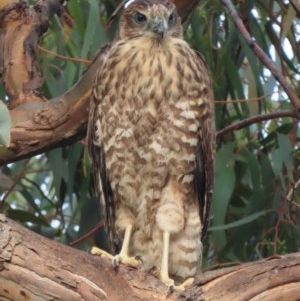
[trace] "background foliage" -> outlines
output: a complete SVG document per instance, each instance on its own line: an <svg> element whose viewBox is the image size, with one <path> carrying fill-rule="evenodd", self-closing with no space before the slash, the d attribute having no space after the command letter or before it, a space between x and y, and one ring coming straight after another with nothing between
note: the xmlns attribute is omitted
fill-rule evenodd
<svg viewBox="0 0 300 301"><path fill-rule="evenodd" d="M254 123L249 127L217 136L216 165L216 177L211 225L207 237L204 260L205 267L230 262L250 261L277 254L283 254L300 250L300 213L299 124L291 118L279 118L259 123ZM99 209L94 194L85 140L70 146L53 150L26 160L4 166L0 170L0 211L43 235L67 244L92 230L99 223ZM249 48L219 1L204 0L194 15L186 32L186 38L192 46L204 55L210 68L214 86L217 130L252 116L292 109L290 102L271 74L260 62ZM45 34L40 44L40 66L45 79L43 92L49 99L63 93L79 79L86 66L77 59L91 60L99 46L112 38L116 24L105 30L106 20L115 7L114 0L70 0L63 16L54 18L49 30ZM282 71L300 95L300 17L294 1L278 1L249 0L236 2L236 6L251 35ZM94 235L76 246L87 250L93 243ZM103 231L96 231L96 241L103 246ZM5 92L0 85L0 97L5 100ZM70 60L56 54L75 59ZM55 54L47 53L45 49Z"/></svg>

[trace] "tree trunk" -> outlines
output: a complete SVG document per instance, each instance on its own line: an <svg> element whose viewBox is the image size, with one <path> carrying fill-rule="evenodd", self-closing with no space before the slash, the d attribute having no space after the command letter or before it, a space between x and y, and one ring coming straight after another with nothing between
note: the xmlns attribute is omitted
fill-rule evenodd
<svg viewBox="0 0 300 301"><path fill-rule="evenodd" d="M139 300L150 301L166 300L166 291L166 287L156 278L143 272L121 265L116 273L112 268L111 263L108 259L102 258L65 246L34 233L0 214L0 300L63 300L74 301L83 300L87 301L104 300L122 301L127 300L131 301ZM197 275L195 283L184 293L174 293L167 298L169 300L206 300L239 301L278 300L283 301L290 300L300 300L300 253L288 255L241 265Z"/></svg>

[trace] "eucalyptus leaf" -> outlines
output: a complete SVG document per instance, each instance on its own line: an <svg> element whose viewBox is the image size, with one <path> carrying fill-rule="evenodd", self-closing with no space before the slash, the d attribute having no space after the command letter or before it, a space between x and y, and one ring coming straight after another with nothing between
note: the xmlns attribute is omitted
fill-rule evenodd
<svg viewBox="0 0 300 301"><path fill-rule="evenodd" d="M35 215L29 212L23 210L13 209L10 208L7 213L7 215L9 218L23 222L27 222L40 225L49 226L47 222L42 218Z"/></svg>
<svg viewBox="0 0 300 301"><path fill-rule="evenodd" d="M247 216L239 220L228 224L217 226L209 227L208 231L216 231L225 230L243 225L251 222L257 219L261 216L266 214L268 212L264 210Z"/></svg>
<svg viewBox="0 0 300 301"><path fill-rule="evenodd" d="M3 146L8 147L10 144L11 135L10 137L11 122L11 119L9 111L4 103L0 100L0 144L5 145Z"/></svg>

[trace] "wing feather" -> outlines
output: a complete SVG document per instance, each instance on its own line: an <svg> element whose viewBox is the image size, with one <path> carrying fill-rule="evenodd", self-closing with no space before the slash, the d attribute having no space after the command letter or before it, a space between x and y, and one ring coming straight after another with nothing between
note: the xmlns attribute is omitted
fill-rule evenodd
<svg viewBox="0 0 300 301"><path fill-rule="evenodd" d="M195 178L195 189L197 193L199 204L200 216L202 224L202 239L205 237L210 218L210 210L212 199L214 179L214 163L215 141L214 115L213 92L210 76L205 61L200 53L196 52L205 82L207 94L203 95L207 104L207 112L201 119L201 126L199 130L199 138L197 148Z"/></svg>
<svg viewBox="0 0 300 301"><path fill-rule="evenodd" d="M88 139L88 149L93 171L93 176L96 196L100 203L102 221L104 222L109 244L111 254L116 254L120 247L118 241L116 241L115 228L115 214L114 197L107 171L105 161L105 155L100 135L100 114L98 104L100 100L94 96L95 90L93 88L90 104L88 124L88 131L87 135ZM99 55L103 57L99 59L99 72L101 72L101 65L105 59L106 55L110 48L110 45L106 45L105 48L101 48ZM99 84L97 81L98 76L96 75L94 87Z"/></svg>

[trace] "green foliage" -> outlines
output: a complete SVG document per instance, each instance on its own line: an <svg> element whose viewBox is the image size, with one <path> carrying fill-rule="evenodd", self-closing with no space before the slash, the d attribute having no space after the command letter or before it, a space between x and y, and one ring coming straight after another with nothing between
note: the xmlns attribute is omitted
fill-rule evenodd
<svg viewBox="0 0 300 301"><path fill-rule="evenodd" d="M226 262L255 260L273 255L297 251L300 246L300 209L299 166L300 161L299 142L300 135L297 123L289 118L283 117L250 126L218 137L216 153L216 177L211 222L205 246L204 266L213 265ZM78 142L73 145L55 150L24 161L4 166L0 172L0 195L3 200L0 210L36 231L54 239L67 243L90 231L99 221L98 201L94 197L90 166L85 143ZM192 46L204 55L211 71L215 97L215 114L217 130L255 115L261 115L292 108L286 95L275 79L254 54L248 46L219 1L204 0L194 15L186 32L186 38ZM288 2L276 1L240 1L238 10L255 40L282 70L291 85L299 89L300 70L299 61L299 18L295 18L296 13ZM72 0L67 2L69 15L63 20L56 17L42 40L42 47L64 56L91 60L99 46L111 38L114 27L106 35L105 26L107 18L114 9L113 1L83 0ZM85 68L84 64L56 57L41 50L40 55L41 70L45 79L43 93L50 98L60 95L73 85L80 77ZM79 246L85 249L92 243L88 241ZM0 96L5 95L2 88Z"/></svg>
<svg viewBox="0 0 300 301"><path fill-rule="evenodd" d="M235 261L249 261L273 255L297 251L299 247L298 231L300 189L293 189L299 178L299 128L296 121L287 118L280 118L262 123L257 123L238 131L218 137L216 157L216 178L212 211L212 221L210 229L207 264ZM209 63L213 80L216 103L216 125L218 130L232 123L254 116L292 108L287 96L273 77L253 53L226 13L217 3L204 1L203 8L192 20L192 32L187 35L192 45L203 53ZM299 58L296 54L296 42L300 38L299 33L300 21L289 17L296 12L290 6L275 1L267 5L259 1L246 1L239 10L251 34L264 51L285 71L291 84L297 89L299 85L300 71Z"/></svg>
<svg viewBox="0 0 300 301"><path fill-rule="evenodd" d="M5 145L3 146L8 147L10 144L10 131L11 121L9 111L4 103L0 100L0 144Z"/></svg>

